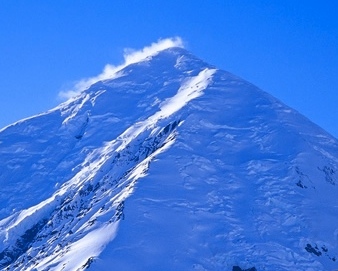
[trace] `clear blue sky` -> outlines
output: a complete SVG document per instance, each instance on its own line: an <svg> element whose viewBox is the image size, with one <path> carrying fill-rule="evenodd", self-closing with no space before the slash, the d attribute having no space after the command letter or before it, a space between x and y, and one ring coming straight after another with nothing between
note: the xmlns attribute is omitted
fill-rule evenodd
<svg viewBox="0 0 338 271"><path fill-rule="evenodd" d="M123 49L127 47L140 49L161 38L180 36L185 42L186 48L199 57L220 68L231 72L247 80L273 95L300 112L338 138L338 1L302 1L286 0L274 1L244 0L240 1L214 0L210 1L202 0L167 1L155 0L100 0L1 0L0 8L0 128L22 118L48 110L59 103L58 96L59 91L71 85L74 81L99 74L107 63L120 64L123 60Z"/></svg>

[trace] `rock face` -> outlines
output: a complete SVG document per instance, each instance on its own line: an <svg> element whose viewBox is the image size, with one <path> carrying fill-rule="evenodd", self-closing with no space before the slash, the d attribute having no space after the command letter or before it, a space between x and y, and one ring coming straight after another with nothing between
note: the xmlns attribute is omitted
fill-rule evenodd
<svg viewBox="0 0 338 271"><path fill-rule="evenodd" d="M337 204L338 186L338 141L294 110L247 82L200 60L181 48L169 48L120 70L112 79L98 82L74 98L43 114L26 119L0 130L0 270L204 270L289 270L332 270L338 268L338 208Z"/></svg>

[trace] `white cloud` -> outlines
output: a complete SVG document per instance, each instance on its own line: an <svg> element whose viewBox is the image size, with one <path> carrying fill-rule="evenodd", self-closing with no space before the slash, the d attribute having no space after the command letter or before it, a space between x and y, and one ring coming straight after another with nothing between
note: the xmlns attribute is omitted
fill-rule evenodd
<svg viewBox="0 0 338 271"><path fill-rule="evenodd" d="M140 50L136 50L128 48L124 49L124 63L120 65L116 66L109 64L105 66L101 74L93 77L81 79L74 83L73 87L67 90L60 91L58 96L63 100L68 99L77 95L82 91L88 88L89 86L98 81L109 79L119 76L118 71L122 69L128 65L138 62L148 57L156 54L160 51L168 48L175 47L179 47L183 48L183 40L179 37L175 37L173 38L159 39L157 42L153 43L149 46L147 46Z"/></svg>

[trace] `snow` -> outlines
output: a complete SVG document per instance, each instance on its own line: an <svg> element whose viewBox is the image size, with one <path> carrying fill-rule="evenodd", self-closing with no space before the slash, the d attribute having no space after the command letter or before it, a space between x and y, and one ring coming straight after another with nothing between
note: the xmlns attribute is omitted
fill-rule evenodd
<svg viewBox="0 0 338 271"><path fill-rule="evenodd" d="M124 75L121 71L122 69L131 64L137 63L142 61L145 59L150 58L158 53L163 50L174 47L178 47L182 48L184 47L182 39L179 37L174 37L170 38L160 39L158 41L153 43L149 46L147 46L140 50L136 50L129 48L124 49L124 63L117 66L110 64L105 65L104 69L101 74L94 77L81 79L76 82L72 89L68 90L64 90L59 93L59 97L63 99L69 99L73 97L78 95L82 90L89 88L93 84L99 81L110 80L118 78Z"/></svg>
<svg viewBox="0 0 338 271"><path fill-rule="evenodd" d="M66 102L43 114L29 118L3 128L0 132L0 266L2 270L160 270L232 270L233 266L239 266L244 270L254 267L258 270L333 270L338 268L338 211L336 198L338 186L338 142L323 130L273 97L241 79L205 63L183 49L169 48L146 57L142 53L142 57L121 68L118 76L98 82Z"/></svg>

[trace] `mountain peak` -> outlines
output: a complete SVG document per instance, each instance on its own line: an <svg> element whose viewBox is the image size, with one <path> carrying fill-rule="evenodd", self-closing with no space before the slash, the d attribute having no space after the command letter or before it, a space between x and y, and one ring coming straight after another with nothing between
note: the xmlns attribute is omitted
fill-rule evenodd
<svg viewBox="0 0 338 271"><path fill-rule="evenodd" d="M189 67L190 70L194 70L197 66L206 67L213 67L195 56L187 50L183 48L179 47L170 47L156 52L137 62L125 66L127 67L130 65L134 66L138 64L143 64L148 63L152 70L158 68L162 70L166 68L173 68L171 67L179 68L183 66L179 64L186 63L187 68Z"/></svg>
<svg viewBox="0 0 338 271"><path fill-rule="evenodd" d="M169 46L141 60L137 54L112 77L102 78L74 98L45 113L19 122L0 131L0 194L0 269L8 270L140 270L337 270L338 251L336 244L338 217L335 198L337 194L338 146L337 141L320 128L292 109L258 88L229 73L217 69L179 47Z"/></svg>

